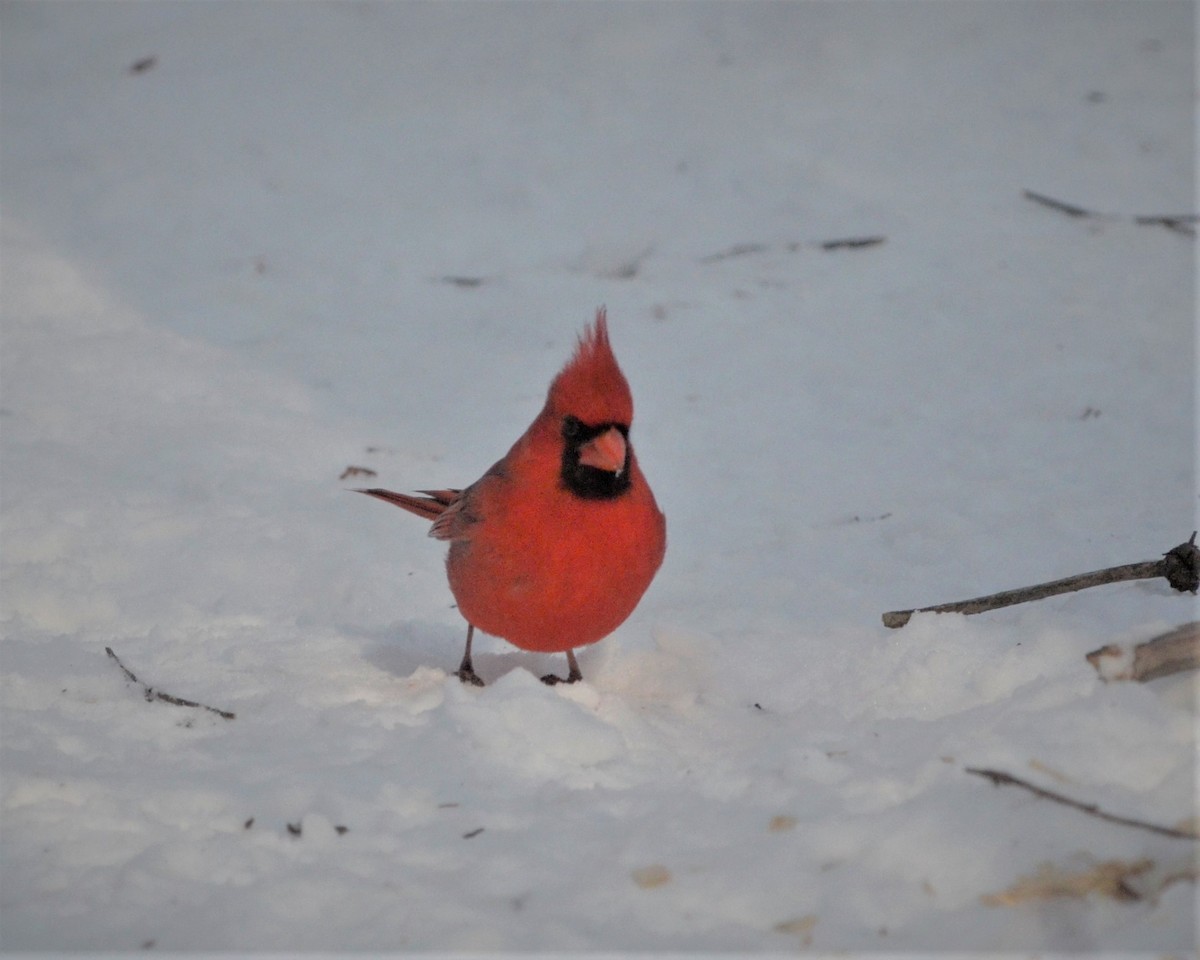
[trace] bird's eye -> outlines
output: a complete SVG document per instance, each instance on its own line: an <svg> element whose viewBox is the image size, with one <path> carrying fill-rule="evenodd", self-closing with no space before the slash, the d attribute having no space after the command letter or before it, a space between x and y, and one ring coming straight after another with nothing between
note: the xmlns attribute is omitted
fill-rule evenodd
<svg viewBox="0 0 1200 960"><path fill-rule="evenodd" d="M584 433L584 425L579 419L571 415L568 415L563 418L562 427L562 434L565 439L570 440L579 438Z"/></svg>

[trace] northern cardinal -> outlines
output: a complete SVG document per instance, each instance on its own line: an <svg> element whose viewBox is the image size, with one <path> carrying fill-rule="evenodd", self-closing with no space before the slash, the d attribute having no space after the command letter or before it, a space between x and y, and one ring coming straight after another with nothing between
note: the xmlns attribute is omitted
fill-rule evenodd
<svg viewBox="0 0 1200 960"><path fill-rule="evenodd" d="M424 490L417 497L381 489L359 490L433 521L429 536L451 542L446 562L449 584L468 625L465 651L457 675L465 683L484 685L472 667L471 644L476 628L530 651L566 653L569 670L566 679L552 674L540 678L549 684L583 679L573 649L599 641L618 627L634 609L662 563L666 544L665 519L638 464L628 437L634 412L630 389L610 347L604 309L582 333L575 353L551 384L543 410L505 456L467 489Z"/></svg>

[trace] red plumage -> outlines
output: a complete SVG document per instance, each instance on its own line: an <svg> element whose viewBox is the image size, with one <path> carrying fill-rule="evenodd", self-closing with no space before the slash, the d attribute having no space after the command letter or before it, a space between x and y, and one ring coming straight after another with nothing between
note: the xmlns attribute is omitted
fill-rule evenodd
<svg viewBox="0 0 1200 960"><path fill-rule="evenodd" d="M633 416L632 395L609 344L605 314L602 309L580 338L575 354L551 383L543 410L505 456L467 489L427 491L420 497L377 489L361 491L433 521L429 535L451 542L446 564L450 587L470 628L459 677L479 684L471 663L471 637L476 627L526 650L567 653L570 670L567 681L580 679L573 649L596 642L615 630L632 612L657 572L666 550L665 520L641 471L627 437Z"/></svg>

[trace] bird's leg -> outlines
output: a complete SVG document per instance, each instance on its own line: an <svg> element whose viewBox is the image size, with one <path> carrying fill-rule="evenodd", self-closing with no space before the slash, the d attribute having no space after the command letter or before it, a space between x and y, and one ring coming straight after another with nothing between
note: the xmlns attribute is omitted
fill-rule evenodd
<svg viewBox="0 0 1200 960"><path fill-rule="evenodd" d="M460 666L455 675L464 683L468 683L477 686L484 686L484 681L475 673L472 663L471 650L474 628L473 624L468 623L468 629L465 650Z"/></svg>
<svg viewBox="0 0 1200 960"><path fill-rule="evenodd" d="M553 685L561 683L573 683L582 680L582 675L572 649L566 651L569 669L568 675L565 679L553 674L549 674L541 677L541 681L548 685Z"/></svg>

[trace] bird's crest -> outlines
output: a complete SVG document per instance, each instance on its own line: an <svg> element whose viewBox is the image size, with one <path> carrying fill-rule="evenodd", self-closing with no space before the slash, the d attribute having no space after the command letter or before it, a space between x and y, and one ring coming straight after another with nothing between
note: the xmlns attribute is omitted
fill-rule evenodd
<svg viewBox="0 0 1200 960"><path fill-rule="evenodd" d="M615 423L629 426L633 416L633 403L630 389L612 351L608 337L605 309L600 308L593 323L581 333L575 353L550 385L546 408L561 416L572 415L587 424Z"/></svg>

